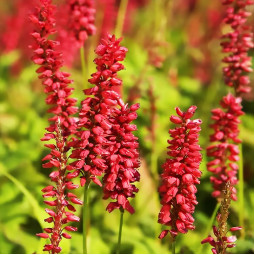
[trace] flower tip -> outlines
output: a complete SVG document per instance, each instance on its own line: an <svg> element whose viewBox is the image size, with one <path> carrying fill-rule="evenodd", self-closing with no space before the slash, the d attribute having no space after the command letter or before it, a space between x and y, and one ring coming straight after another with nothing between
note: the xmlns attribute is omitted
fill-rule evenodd
<svg viewBox="0 0 255 255"><path fill-rule="evenodd" d="M232 243L236 242L237 238L236 236L230 236L228 237L227 238L227 243Z"/></svg>
<svg viewBox="0 0 255 255"><path fill-rule="evenodd" d="M48 237L49 239L49 235L45 233L37 233L36 236L47 239Z"/></svg>
<svg viewBox="0 0 255 255"><path fill-rule="evenodd" d="M158 237L159 239L163 239L168 233L170 231L166 230L163 230L159 236Z"/></svg>
<svg viewBox="0 0 255 255"><path fill-rule="evenodd" d="M234 227L230 228L231 233L233 231L237 231L242 229L242 227Z"/></svg>
<svg viewBox="0 0 255 255"><path fill-rule="evenodd" d="M135 111L139 109L140 108L140 104L138 103L131 105L130 109L131 111Z"/></svg>
<svg viewBox="0 0 255 255"><path fill-rule="evenodd" d="M177 107L175 109L177 114L181 117L183 117L184 114L183 113L180 109L181 108Z"/></svg>
<svg viewBox="0 0 255 255"><path fill-rule="evenodd" d="M66 233L62 233L62 236L67 239L71 239L71 235L70 235Z"/></svg>
<svg viewBox="0 0 255 255"><path fill-rule="evenodd" d="M174 123L175 124L181 124L182 122L181 118L180 118L176 116L171 115L173 116L170 117L170 121Z"/></svg>
<svg viewBox="0 0 255 255"><path fill-rule="evenodd" d="M197 108L197 106L193 105L189 107L187 111L187 112L184 113L184 117L185 119L189 119L194 115Z"/></svg>
<svg viewBox="0 0 255 255"><path fill-rule="evenodd" d="M210 236L208 236L208 237L202 240L201 243L201 244L208 243L213 241L213 238Z"/></svg>

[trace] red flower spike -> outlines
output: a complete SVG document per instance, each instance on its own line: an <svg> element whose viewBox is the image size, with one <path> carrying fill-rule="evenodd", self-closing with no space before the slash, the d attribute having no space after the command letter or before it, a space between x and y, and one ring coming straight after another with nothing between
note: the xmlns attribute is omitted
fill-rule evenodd
<svg viewBox="0 0 255 255"><path fill-rule="evenodd" d="M112 198L117 202L112 202L107 206L107 210L111 211L117 208L129 211L131 213L135 212L128 200L129 197L134 197L134 193L139 190L132 184L140 178L137 169L139 166L137 147L138 148L137 138L132 134L132 130L136 130L136 126L129 124L138 117L135 112L139 107L139 105L135 105L130 108L123 102L120 95L113 88L121 86L122 82L117 76L117 72L125 68L120 62L124 60L127 50L125 47L120 46L121 39L116 39L114 35L108 35L107 38L103 39L95 51L98 56L94 61L97 66L97 72L91 75L93 77L88 81L96 86L83 91L88 97L82 101L82 106L79 114L80 120L79 125L80 129L76 134L78 139L73 143L76 148L70 157L78 159L71 164L82 170L81 186L91 181L100 186L102 185L97 177L105 173L103 180L104 199Z"/></svg>
<svg viewBox="0 0 255 255"><path fill-rule="evenodd" d="M76 134L78 139L73 142L73 146L77 149L72 152L71 158L75 158L78 160L72 163L72 165L81 170L84 176L80 178L82 187L86 183L92 181L98 185L102 185L96 177L102 175L108 166L106 164L106 156L110 154L110 150L106 148L112 143L108 139L110 133L111 125L109 122L109 116L112 116L112 109L117 106L120 99L120 97L112 88L115 84L112 83L112 79L117 77L117 71L124 69L124 66L119 62L124 59L127 49L120 46L121 39L116 40L115 36L108 35L107 39L103 39L101 43L95 51L99 55L94 61L97 66L97 72L91 75L93 77L88 81L96 86L89 89L84 90L84 92L88 97L82 101L81 109L79 113L80 120L79 125L79 130ZM112 70L112 67L117 65L119 66L118 70ZM113 100L115 105L109 103L109 99Z"/></svg>
<svg viewBox="0 0 255 255"><path fill-rule="evenodd" d="M193 214L197 203L195 194L197 190L195 185L200 183L199 179L202 173L199 171L199 167L202 157L200 151L201 149L198 143L198 139L200 130L201 120L197 119L193 120L189 119L194 115L197 106L191 106L186 112L182 112L178 107L176 111L179 116L171 116L170 120L178 126L174 129L170 129L169 132L172 139L168 141L169 145L167 154L170 156L163 165L163 172L161 175L161 185L159 189L162 207L158 217L158 222L163 225L170 226L170 230L164 230L159 237L161 239L165 237L169 231L172 238L175 238L178 233L187 233L188 229L192 230L195 228L193 224L194 222Z"/></svg>
<svg viewBox="0 0 255 255"><path fill-rule="evenodd" d="M242 109L241 102L241 98L237 98L230 94L229 94L221 100L221 108L216 109L212 110L212 117L211 117L214 122L211 126L215 132L210 136L210 139L213 144L207 147L207 156L214 158L208 162L207 167L208 171L212 172L213 174L210 179L213 185L214 191L211 195L218 198L222 197L222 193L227 182L229 181L233 187L234 186L238 183L237 175L238 165L234 162L238 161L239 150L238 149L238 144L242 141L238 140L239 130L238 126L240 122L239 117L244 114L241 110ZM236 200L236 190L232 187L232 192L231 196L232 200Z"/></svg>
<svg viewBox="0 0 255 255"><path fill-rule="evenodd" d="M73 189L79 187L71 182L67 182L66 170L71 168L67 163L67 153L70 149L68 139L70 135L76 133L77 123L77 118L70 116L77 112L76 103L76 99L71 98L72 90L69 86L71 82L68 77L70 76L68 73L60 71L63 64L62 54L57 49L59 43L48 38L55 33L55 22L54 13L55 7L50 0L40 0L41 5L37 8L35 14L30 15L30 19L36 30L31 34L35 42L31 48L34 49L32 59L34 63L41 66L37 69L38 76L45 88L44 90L47 96L46 101L52 107L48 110L53 116L49 118L50 126L46 128L47 132L41 140L46 141L54 140L55 144L47 144L44 146L51 149L50 154L43 158L43 161L50 160L43 165L44 168L57 168L49 174L51 181L56 184L47 187L42 190L44 194L43 197L54 197L55 201L44 201L44 203L52 207L52 210L46 208L46 212L52 217L46 218L44 222L53 223L53 228L45 228L45 233L38 234L41 238L50 238L50 244L44 246L44 251L50 251L52 254L61 252L59 245L62 238L62 231L64 227L66 214L68 213L66 209L76 210L68 203L73 202L65 194L65 190L70 187ZM79 171L77 170L67 176L73 178L79 176ZM79 219L75 218L76 222Z"/></svg>
<svg viewBox="0 0 255 255"><path fill-rule="evenodd" d="M221 44L223 52L229 54L223 58L222 62L227 64L223 69L224 76L226 85L233 87L238 95L241 93L246 93L250 92L251 88L249 85L250 84L249 73L253 71L251 67L252 66L251 57L249 57L249 50L254 47L253 38L253 29L251 23L249 26L247 23L247 18L252 14L245 8L249 5L253 5L253 1L230 1L222 0L223 5L230 5L226 10L225 18L224 18L223 22L231 27L233 30L223 35Z"/></svg>
<svg viewBox="0 0 255 255"><path fill-rule="evenodd" d="M58 42L48 39L49 36L55 33L55 28L54 30L55 22L54 13L55 7L49 0L40 0L41 4L41 8L38 8L36 13L31 15L30 18L36 29L32 34L34 38L35 43L31 46L34 50L34 54L31 59L37 64L41 65L37 72L45 87L45 92L47 95L46 103L52 106L49 111L58 116L52 118L52 124L49 128L51 131L44 136L41 140L43 141L47 141L55 138L54 130L56 130L56 120L60 121L64 136L66 137L70 134L75 132L77 120L73 117L70 116L69 109L72 109L72 114L77 113L77 108L75 107L76 99L70 98L73 89L68 87L72 81L67 78L71 75L64 72L61 72L60 69L63 65L62 53L57 51ZM42 52L47 52L47 54L42 54ZM34 36L36 32L37 36Z"/></svg>
<svg viewBox="0 0 255 255"><path fill-rule="evenodd" d="M126 210L132 214L135 212L133 207L129 204L128 197L134 197L138 190L133 183L140 181L140 175L137 169L138 169L140 165L138 147L139 147L138 138L131 132L137 128L133 125L135 128L130 128L130 122L137 118L137 114L134 114L137 108L131 106L130 109L127 105L123 105L120 109L115 108L113 112L112 132L110 138L112 142L108 149L112 154L107 156L107 162L110 167L105 171L106 173L103 179L103 184L104 200L109 198L117 200L113 203L111 202L106 209L110 212L115 209L119 209ZM130 118L131 115L135 117Z"/></svg>

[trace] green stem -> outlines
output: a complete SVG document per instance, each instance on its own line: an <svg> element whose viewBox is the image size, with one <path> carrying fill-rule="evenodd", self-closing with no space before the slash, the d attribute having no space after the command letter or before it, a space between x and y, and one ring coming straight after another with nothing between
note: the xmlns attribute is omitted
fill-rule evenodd
<svg viewBox="0 0 255 255"><path fill-rule="evenodd" d="M172 238L171 246L172 254L175 254L175 240Z"/></svg>
<svg viewBox="0 0 255 255"><path fill-rule="evenodd" d="M116 25L115 32L116 37L121 37L122 34L124 21L127 7L128 1L129 0L121 0L119 9L118 14L117 21Z"/></svg>
<svg viewBox="0 0 255 255"><path fill-rule="evenodd" d="M151 161L150 168L154 182L155 182L157 186L158 183L158 171L157 166L158 156L154 149L153 149L151 153Z"/></svg>
<svg viewBox="0 0 255 255"><path fill-rule="evenodd" d="M239 203L239 224L242 228L241 232L241 237L243 240L245 236L244 225L244 186L243 169L243 157L242 144L239 145L240 155L240 159L238 163L239 167Z"/></svg>
<svg viewBox="0 0 255 255"><path fill-rule="evenodd" d="M120 210L120 222L119 229L118 242L117 247L116 254L119 254L120 253L121 243L122 231L123 221L124 211L122 210Z"/></svg>
<svg viewBox="0 0 255 255"><path fill-rule="evenodd" d="M81 61L82 73L83 82L86 83L87 81L86 82L87 76L86 70L85 57L85 52L84 47L83 45L80 49L80 57Z"/></svg>
<svg viewBox="0 0 255 255"><path fill-rule="evenodd" d="M204 238L208 236L211 230L216 217L216 215L220 207L220 203L218 201L217 203L214 210L209 222L205 231L202 237ZM200 248L198 254L202 254L203 249L205 246L200 245Z"/></svg>
<svg viewBox="0 0 255 255"><path fill-rule="evenodd" d="M89 187L89 183L87 183L85 184L84 193L84 197L83 214L83 253L86 254L87 254L87 239L88 231L89 213L89 205L88 201Z"/></svg>

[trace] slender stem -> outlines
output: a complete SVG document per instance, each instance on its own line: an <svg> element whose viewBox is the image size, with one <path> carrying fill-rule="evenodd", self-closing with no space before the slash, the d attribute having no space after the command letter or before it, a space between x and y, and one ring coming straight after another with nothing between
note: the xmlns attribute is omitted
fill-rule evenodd
<svg viewBox="0 0 255 255"><path fill-rule="evenodd" d="M239 165L239 201L239 225L242 226L241 234L241 238L244 239L245 235L244 226L244 186L243 169L243 157L242 144L239 145L240 155L239 153L240 159L238 163Z"/></svg>
<svg viewBox="0 0 255 255"><path fill-rule="evenodd" d="M221 204L218 202L216 205L212 215L205 231L203 235L203 238L209 235L210 232L212 228L213 224L215 220L216 215L219 209ZM205 246L200 245L200 248L198 254L201 254L203 249Z"/></svg>
<svg viewBox="0 0 255 255"><path fill-rule="evenodd" d="M158 171L157 166L158 156L155 150L155 149L156 148L152 149L151 156L150 168L152 175L153 180L157 186L158 184Z"/></svg>
<svg viewBox="0 0 255 255"><path fill-rule="evenodd" d="M121 37L123 29L124 20L125 18L126 12L128 1L129 0L121 0L118 13L117 21L115 30L115 34L117 37Z"/></svg>
<svg viewBox="0 0 255 255"><path fill-rule="evenodd" d="M170 238L172 239L171 244L172 255L173 254L175 254L175 239L174 238Z"/></svg>
<svg viewBox="0 0 255 255"><path fill-rule="evenodd" d="M120 210L120 222L119 229L118 242L117 247L116 254L119 254L120 253L121 243L122 231L123 221L124 211L122 210Z"/></svg>
<svg viewBox="0 0 255 255"><path fill-rule="evenodd" d="M83 214L83 253L86 254L87 254L87 239L88 231L89 213L89 205L88 201L89 187L89 183L87 183L85 184L84 193L84 197Z"/></svg>
<svg viewBox="0 0 255 255"><path fill-rule="evenodd" d="M83 82L86 83L87 75L86 71L85 56L85 52L84 47L83 45L80 49L80 57L81 61L82 73Z"/></svg>

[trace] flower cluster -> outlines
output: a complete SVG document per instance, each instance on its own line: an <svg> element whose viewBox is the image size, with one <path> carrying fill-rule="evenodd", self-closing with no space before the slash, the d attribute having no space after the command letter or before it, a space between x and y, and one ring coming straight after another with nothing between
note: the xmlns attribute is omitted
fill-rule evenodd
<svg viewBox="0 0 255 255"><path fill-rule="evenodd" d="M165 237L168 233L174 238L178 233L186 233L189 229L193 230L195 228L193 224L195 219L192 216L197 202L195 194L197 191L196 184L200 183L199 179L201 174L199 167L202 157L200 151L201 149L198 143L198 139L201 128L201 120L199 119L192 120L190 119L194 114L197 107L192 105L186 112L182 112L179 108L175 108L178 116L171 116L170 121L178 126L174 129L170 129L169 132L173 140L168 140L169 145L167 154L170 156L163 165L163 172L161 175L162 183L159 189L161 196L161 202L162 206L158 218L158 222L171 227L171 229L162 231L159 237L161 239Z"/></svg>
<svg viewBox="0 0 255 255"><path fill-rule="evenodd" d="M39 9L37 14L30 16L30 20L33 22L37 29L31 34L35 41L35 43L32 47L34 51L32 58L34 63L41 66L36 71L39 75L39 79L41 79L43 84L45 87L44 92L47 94L46 103L52 107L47 111L55 115L48 120L52 123L48 131L54 131L56 121L59 119L61 123L61 129L63 130L63 134L66 138L71 133L75 133L77 119L70 116L76 113L79 109L75 106L77 100L70 97L74 88L69 87L72 81L68 78L70 74L60 71L60 69L63 65L62 54L55 49L59 43L47 38L56 32L54 28L55 24L54 14L55 6L51 4L51 0L40 0L42 7Z"/></svg>
<svg viewBox="0 0 255 255"><path fill-rule="evenodd" d="M225 5L232 5L227 8L226 12L226 16L223 22L230 25L233 31L227 33L222 36L222 41L221 45L224 53L228 53L228 56L223 58L223 62L227 64L223 69L224 76L225 78L225 82L227 85L235 88L237 94L250 92L251 88L249 85L250 81L248 74L250 72L252 72L251 64L251 57L248 56L248 50L254 47L253 40L253 36L252 27L246 24L247 22L247 18L252 14L246 10L246 6L254 4L252 0L224 0L221 2Z"/></svg>
<svg viewBox="0 0 255 255"><path fill-rule="evenodd" d="M139 104L134 104L129 108L121 102L121 109L115 108L113 114L114 118L112 120L112 132L108 139L111 141L109 148L110 155L106 158L109 166L103 179L104 185L103 189L104 195L103 199L116 199L116 201L108 203L107 210L110 212L115 209L126 210L132 214L134 212L134 208L130 204L128 200L129 197L135 197L134 193L139 191L138 189L133 183L140 180L140 175L137 169L140 165L139 156L137 149L139 145L137 141L139 139L131 132L137 130L135 125L130 123L137 118L136 112L139 107Z"/></svg>
<svg viewBox="0 0 255 255"><path fill-rule="evenodd" d="M233 227L228 230L227 223L227 221L229 213L229 209L231 201L232 187L231 185L228 181L225 186L223 191L224 195L224 198L221 203L220 211L217 216L216 218L218 223L218 227L214 226L213 227L213 232L215 236L215 238L213 238L210 234L208 237L201 241L201 244L208 243L212 246L213 246L212 250L213 254L226 254L227 248L231 248L235 247L235 241L237 240L236 236L227 236L228 231L232 232L237 231L243 229L240 227Z"/></svg>
<svg viewBox="0 0 255 255"><path fill-rule="evenodd" d="M215 174L210 179L213 184L214 188L214 192L211 194L215 197L222 197L222 192L226 183L229 181L232 186L236 185L238 181L236 176L237 174L238 166L235 162L239 161L239 152L238 145L236 145L242 141L238 137L239 131L238 126L240 122L239 117L244 114L241 110L242 109L241 102L241 98L236 98L230 94L222 98L221 105L222 108L212 109L212 118L214 122L211 126L214 131L210 138L211 142L216 142L208 147L207 148L207 156L215 158L207 163L207 170ZM233 186L231 197L233 200L237 200L236 194L236 190Z"/></svg>
<svg viewBox="0 0 255 255"><path fill-rule="evenodd" d="M79 47L83 46L84 42L87 40L88 36L95 34L96 30L94 23L95 23L95 13L96 11L94 5L94 0L67 0L67 3L69 8L69 12L68 16L69 18L68 23L69 29L75 38L78 43Z"/></svg>
<svg viewBox="0 0 255 255"><path fill-rule="evenodd" d="M46 212L51 216L44 220L49 223L53 223L53 227L44 229L46 233L41 233L37 235L43 238L49 238L51 243L44 246L44 250L53 253L59 253L61 250L59 244L62 238L71 238L71 236L63 231L64 229L68 231L76 231L76 228L71 226L62 226L67 223L79 221L79 217L74 215L75 209L71 203L78 204L83 204L72 192L65 193L66 189L72 190L78 188L78 185L74 185L71 180L80 173L77 171L66 173L74 168L67 164L67 153L70 148L68 139L69 135L76 132L77 118L70 116L77 112L76 99L70 97L73 89L69 87L71 80L68 79L69 74L59 70L63 64L61 53L56 50L58 42L49 39L49 36L55 33L55 24L54 13L55 7L50 0L40 0L41 5L37 9L35 13L30 16L30 20L35 26L35 31L31 34L36 43L32 47L34 51L32 59L35 64L40 65L37 71L42 82L45 87L44 92L47 94L46 103L52 107L47 111L54 115L49 119L50 125L46 130L49 132L40 140L45 141L54 140L56 144L45 144L45 147L50 148L52 152L42 159L49 162L43 164L43 168L58 168L50 174L51 181L55 182L55 186L48 186L42 190L44 198L53 198L53 201L43 201L48 205L55 209L46 209Z"/></svg>
<svg viewBox="0 0 255 255"><path fill-rule="evenodd" d="M137 190L131 183L140 179L136 169L139 165L137 160L138 154L136 150L138 145L137 140L131 132L136 126L128 124L137 117L135 112L138 108L137 104L128 108L124 104L119 94L113 90L113 87L121 86L122 82L117 76L117 72L124 69L124 65L119 62L124 60L127 50L126 48L120 46L121 39L116 40L115 36L108 35L106 39L102 39L101 43L95 51L98 56L94 61L97 66L97 72L93 74L89 82L95 86L84 91L88 97L82 101L82 107L79 114L80 118L78 136L73 142L74 150L71 157L77 159L72 164L76 169L80 169L82 174L81 183L83 185L91 180L101 186L101 182L96 178L106 172L104 183L105 198L117 198L117 202L108 206L108 210L111 211L115 208L122 208L133 211L126 197L132 197Z"/></svg>

